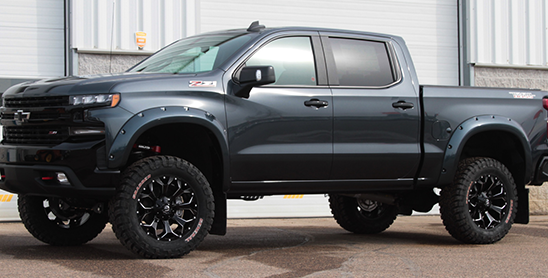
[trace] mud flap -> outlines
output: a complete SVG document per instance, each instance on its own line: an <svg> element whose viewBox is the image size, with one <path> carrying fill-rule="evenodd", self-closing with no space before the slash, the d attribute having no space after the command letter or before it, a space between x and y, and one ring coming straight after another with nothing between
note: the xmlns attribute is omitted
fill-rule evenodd
<svg viewBox="0 0 548 278"><path fill-rule="evenodd" d="M227 198L226 193L220 192L220 190L216 190L213 192L215 203L215 215L213 221L212 226L208 234L221 235L225 235L227 228Z"/></svg>
<svg viewBox="0 0 548 278"><path fill-rule="evenodd" d="M521 188L523 189L518 189L518 203L516 216L514 220L514 223L523 224L528 224L529 222L529 189L527 188Z"/></svg>

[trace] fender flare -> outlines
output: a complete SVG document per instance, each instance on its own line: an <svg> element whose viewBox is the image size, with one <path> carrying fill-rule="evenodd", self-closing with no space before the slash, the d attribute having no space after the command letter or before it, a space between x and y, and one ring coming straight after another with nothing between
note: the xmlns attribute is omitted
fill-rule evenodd
<svg viewBox="0 0 548 278"><path fill-rule="evenodd" d="M156 126L173 123L189 123L203 126L214 134L220 146L223 163L223 191L228 190L229 182L228 139L223 124L212 114L206 111L194 108L173 106L166 106L147 109L136 114L127 121L117 133L107 153L108 163L108 168L114 169L123 167L129 158L132 149L131 147L144 132Z"/></svg>
<svg viewBox="0 0 548 278"><path fill-rule="evenodd" d="M519 123L507 117L490 115L472 117L460 124L455 130L446 147L445 153L442 166L442 172L438 184L443 185L452 183L458 167L459 161L465 145L471 137L482 132L491 131L501 131L509 133L515 136L519 141L524 154L525 168L525 178L530 179L532 172L532 159L530 143L525 132Z"/></svg>

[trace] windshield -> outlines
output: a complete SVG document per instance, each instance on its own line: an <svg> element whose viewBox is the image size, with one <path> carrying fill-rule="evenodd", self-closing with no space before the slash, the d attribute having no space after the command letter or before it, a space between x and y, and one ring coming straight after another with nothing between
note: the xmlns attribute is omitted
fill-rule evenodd
<svg viewBox="0 0 548 278"><path fill-rule="evenodd" d="M195 73L211 71L219 66L237 51L244 44L251 39L252 34L244 33L227 33L223 34L219 34L199 36L186 38L178 41L156 53L144 61L127 71L129 72L173 73Z"/></svg>

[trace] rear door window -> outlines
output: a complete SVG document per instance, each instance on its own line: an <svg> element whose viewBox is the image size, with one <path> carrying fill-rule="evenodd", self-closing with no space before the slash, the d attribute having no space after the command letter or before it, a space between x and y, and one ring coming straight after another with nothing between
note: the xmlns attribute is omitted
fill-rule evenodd
<svg viewBox="0 0 548 278"><path fill-rule="evenodd" d="M329 38L336 67L337 78L340 86L385 86L395 82L397 78L389 57L390 57L386 43L382 42L355 39L335 38Z"/></svg>

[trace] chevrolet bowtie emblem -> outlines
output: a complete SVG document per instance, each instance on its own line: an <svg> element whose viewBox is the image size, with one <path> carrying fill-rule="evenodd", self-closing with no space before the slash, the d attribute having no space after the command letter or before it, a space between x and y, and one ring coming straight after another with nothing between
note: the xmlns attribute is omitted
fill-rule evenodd
<svg viewBox="0 0 548 278"><path fill-rule="evenodd" d="M30 112L25 112L22 110L17 110L17 111L14 116L15 121L17 125L20 125L25 122L29 122L28 121L30 118Z"/></svg>

